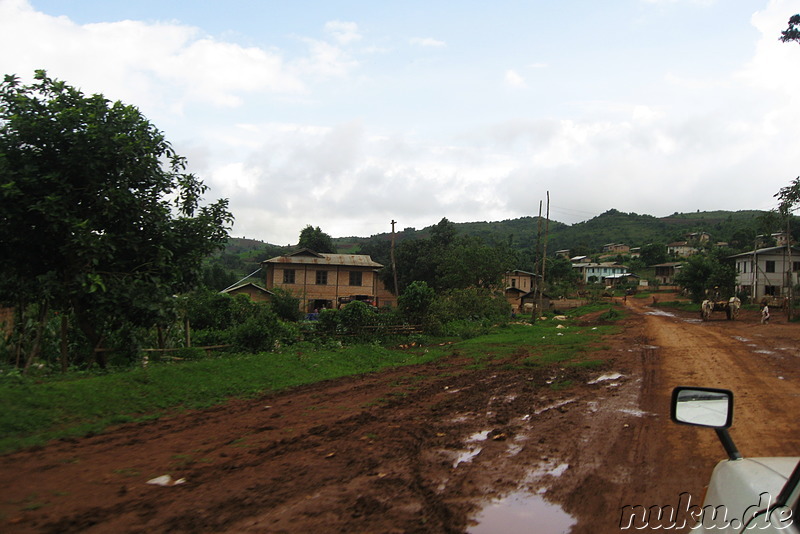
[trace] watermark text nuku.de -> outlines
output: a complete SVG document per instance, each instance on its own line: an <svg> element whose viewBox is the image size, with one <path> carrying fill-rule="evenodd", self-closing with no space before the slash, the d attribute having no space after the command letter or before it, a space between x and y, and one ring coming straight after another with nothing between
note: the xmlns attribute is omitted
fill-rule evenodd
<svg viewBox="0 0 800 534"><path fill-rule="evenodd" d="M619 526L620 530L682 529L688 527L692 529L701 528L709 530L732 528L736 530L743 529L756 531L768 528L782 530L793 524L792 508L773 504L773 498L767 491L758 495L758 502L746 507L742 510L728 510L725 505L714 506L708 505L702 507L692 503L692 496L687 492L679 494L677 505L627 505L622 507Z"/></svg>

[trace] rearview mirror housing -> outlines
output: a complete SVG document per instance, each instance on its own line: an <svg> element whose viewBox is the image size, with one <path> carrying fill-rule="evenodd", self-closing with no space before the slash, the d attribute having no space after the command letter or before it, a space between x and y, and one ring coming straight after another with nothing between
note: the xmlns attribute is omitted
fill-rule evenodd
<svg viewBox="0 0 800 534"><path fill-rule="evenodd" d="M712 388L680 386L673 389L671 404L671 418L675 423L722 429L726 429L731 426L733 417L733 393L729 390Z"/></svg>

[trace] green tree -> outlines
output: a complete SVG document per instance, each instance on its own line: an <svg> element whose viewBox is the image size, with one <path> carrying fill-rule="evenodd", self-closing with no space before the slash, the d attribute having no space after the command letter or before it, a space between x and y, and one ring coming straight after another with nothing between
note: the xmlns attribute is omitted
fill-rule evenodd
<svg viewBox="0 0 800 534"><path fill-rule="evenodd" d="M485 245L479 238L463 236L454 239L451 245L443 250L437 262L438 266L436 277L436 288L441 290L456 289L464 289L469 287L486 288L495 288L500 285L505 272L513 267L515 263L515 255L507 245L495 246ZM439 246L433 248L439 251Z"/></svg>
<svg viewBox="0 0 800 534"><path fill-rule="evenodd" d="M716 291L723 297L732 296L736 278L736 273L733 265L724 261L724 251L711 254L697 254L690 256L680 271L675 277L675 281L690 292L691 297L694 302L701 302L709 292Z"/></svg>
<svg viewBox="0 0 800 534"><path fill-rule="evenodd" d="M781 33L782 37L780 39L781 41L786 42L794 41L800 43L800 14L796 14L791 16L788 22L788 26L786 30Z"/></svg>
<svg viewBox="0 0 800 534"><path fill-rule="evenodd" d="M331 236L323 232L319 226L315 227L308 225L301 231L299 238L298 248L302 249L305 248L320 253L337 253Z"/></svg>
<svg viewBox="0 0 800 534"><path fill-rule="evenodd" d="M668 261L667 248L663 243L651 243L642 246L640 252L640 257L645 264L649 266L667 262Z"/></svg>
<svg viewBox="0 0 800 534"><path fill-rule="evenodd" d="M177 155L161 133L134 106L109 101L99 94L85 96L80 90L48 77L44 71L36 71L33 84L24 86L15 76L5 76L0 88L0 300L18 305L38 301L42 308L74 313L75 321L93 347L99 346L104 336L126 324L150 326L170 320L174 313L174 295L195 287L202 270L202 259L223 245L233 218L224 199L208 205L200 205L206 186L194 175L185 172L186 160Z"/></svg>

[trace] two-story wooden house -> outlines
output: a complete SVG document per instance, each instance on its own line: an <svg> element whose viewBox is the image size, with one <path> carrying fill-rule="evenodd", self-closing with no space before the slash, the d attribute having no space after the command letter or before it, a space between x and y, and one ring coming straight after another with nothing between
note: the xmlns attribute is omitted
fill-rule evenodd
<svg viewBox="0 0 800 534"><path fill-rule="evenodd" d="M305 314L327 308L338 308L342 305L354 300L359 300L378 307L396 305L396 298L385 286L376 273L383 265L372 260L369 255L319 253L305 249L266 260L261 263L265 276L265 289L279 288L289 292L301 300L301 309Z"/></svg>

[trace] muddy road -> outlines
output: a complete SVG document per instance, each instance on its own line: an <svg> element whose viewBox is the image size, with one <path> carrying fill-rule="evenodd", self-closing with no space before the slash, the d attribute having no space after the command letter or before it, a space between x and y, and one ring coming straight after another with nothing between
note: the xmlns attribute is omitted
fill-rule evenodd
<svg viewBox="0 0 800 534"><path fill-rule="evenodd" d="M604 368L515 368L512 360L529 355L523 352L488 368L475 369L455 351L449 358L435 363L333 381L152 422L123 426L98 436L52 443L48 446L0 457L0 532L103 532L352 533L461 532L592 533L619 532L623 506L677 505L682 493L699 503L712 468L724 455L713 431L674 425L668 419L669 394L675 385L706 385L735 390L736 414L731 434L745 456L800 455L800 427L797 416L800 370L800 328L774 313L772 324L761 326L755 312L744 312L738 321L728 322L721 313L705 324L692 314L664 314L646 306L647 301L628 299L630 314L621 333L606 339L595 357L606 360ZM163 486L146 483L167 473L173 480Z"/></svg>

